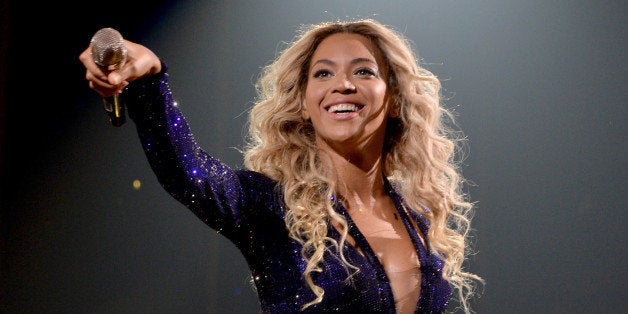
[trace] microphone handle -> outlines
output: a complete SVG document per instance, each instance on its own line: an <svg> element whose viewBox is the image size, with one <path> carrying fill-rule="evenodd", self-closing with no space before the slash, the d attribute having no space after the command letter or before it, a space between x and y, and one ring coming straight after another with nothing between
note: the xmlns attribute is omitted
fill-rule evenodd
<svg viewBox="0 0 628 314"><path fill-rule="evenodd" d="M126 122L125 111L125 107L123 103L119 98L119 94L105 98L103 98L104 104L105 109L110 118L112 125L117 127L121 126Z"/></svg>

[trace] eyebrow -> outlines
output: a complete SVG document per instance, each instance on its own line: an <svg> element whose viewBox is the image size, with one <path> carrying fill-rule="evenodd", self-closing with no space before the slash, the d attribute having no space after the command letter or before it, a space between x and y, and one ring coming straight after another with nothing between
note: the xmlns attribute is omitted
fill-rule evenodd
<svg viewBox="0 0 628 314"><path fill-rule="evenodd" d="M377 66L377 62L369 58L365 58L362 57L351 60L350 64L352 65L360 63L364 63L364 62L373 64ZM321 59L319 60L318 60L312 64L312 67L319 63L321 63L329 65L333 65L337 64L333 61L328 59Z"/></svg>

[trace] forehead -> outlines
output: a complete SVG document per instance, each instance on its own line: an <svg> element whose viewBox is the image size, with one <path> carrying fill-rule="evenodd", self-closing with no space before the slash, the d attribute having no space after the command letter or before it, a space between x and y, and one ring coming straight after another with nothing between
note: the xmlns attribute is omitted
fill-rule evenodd
<svg viewBox="0 0 628 314"><path fill-rule="evenodd" d="M378 65L382 65L382 59L380 51L370 39L362 35L350 33L337 33L329 36L322 40L316 49L312 57L312 63L313 63L320 59L327 59L336 62L342 61L345 59L365 58L374 60Z"/></svg>

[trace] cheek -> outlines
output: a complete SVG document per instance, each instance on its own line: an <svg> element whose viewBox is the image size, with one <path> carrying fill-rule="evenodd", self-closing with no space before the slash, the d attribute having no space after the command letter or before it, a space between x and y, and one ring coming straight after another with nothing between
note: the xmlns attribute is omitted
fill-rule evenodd
<svg viewBox="0 0 628 314"><path fill-rule="evenodd" d="M302 101L302 110L301 114L304 119L309 120L315 112L321 100L320 91L308 85L306 88Z"/></svg>
<svg viewBox="0 0 628 314"><path fill-rule="evenodd" d="M379 85L371 86L370 92L371 90L370 97L371 101L375 104L381 108L383 108L387 107L387 103L389 100L387 96L386 91L387 90L386 86L382 84L377 84Z"/></svg>
<svg viewBox="0 0 628 314"><path fill-rule="evenodd" d="M386 99L387 93L387 87L382 81L382 83L377 85L374 89L374 92L380 100L384 101Z"/></svg>

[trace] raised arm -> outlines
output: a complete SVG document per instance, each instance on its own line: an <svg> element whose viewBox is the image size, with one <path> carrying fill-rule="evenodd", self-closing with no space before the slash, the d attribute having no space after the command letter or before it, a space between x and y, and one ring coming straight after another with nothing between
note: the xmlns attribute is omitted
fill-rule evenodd
<svg viewBox="0 0 628 314"><path fill-rule="evenodd" d="M105 71L94 63L91 53L91 45L78 57L86 69L86 76L90 87L104 98L117 94L127 105L130 117L134 121L148 160L160 183L172 196L192 210L196 215L213 228L221 231L231 238L237 227L244 196L237 173L215 158L205 153L197 144L182 113L175 102L169 88L166 67L152 51L141 45L126 40L127 60L120 68L114 71Z"/></svg>

